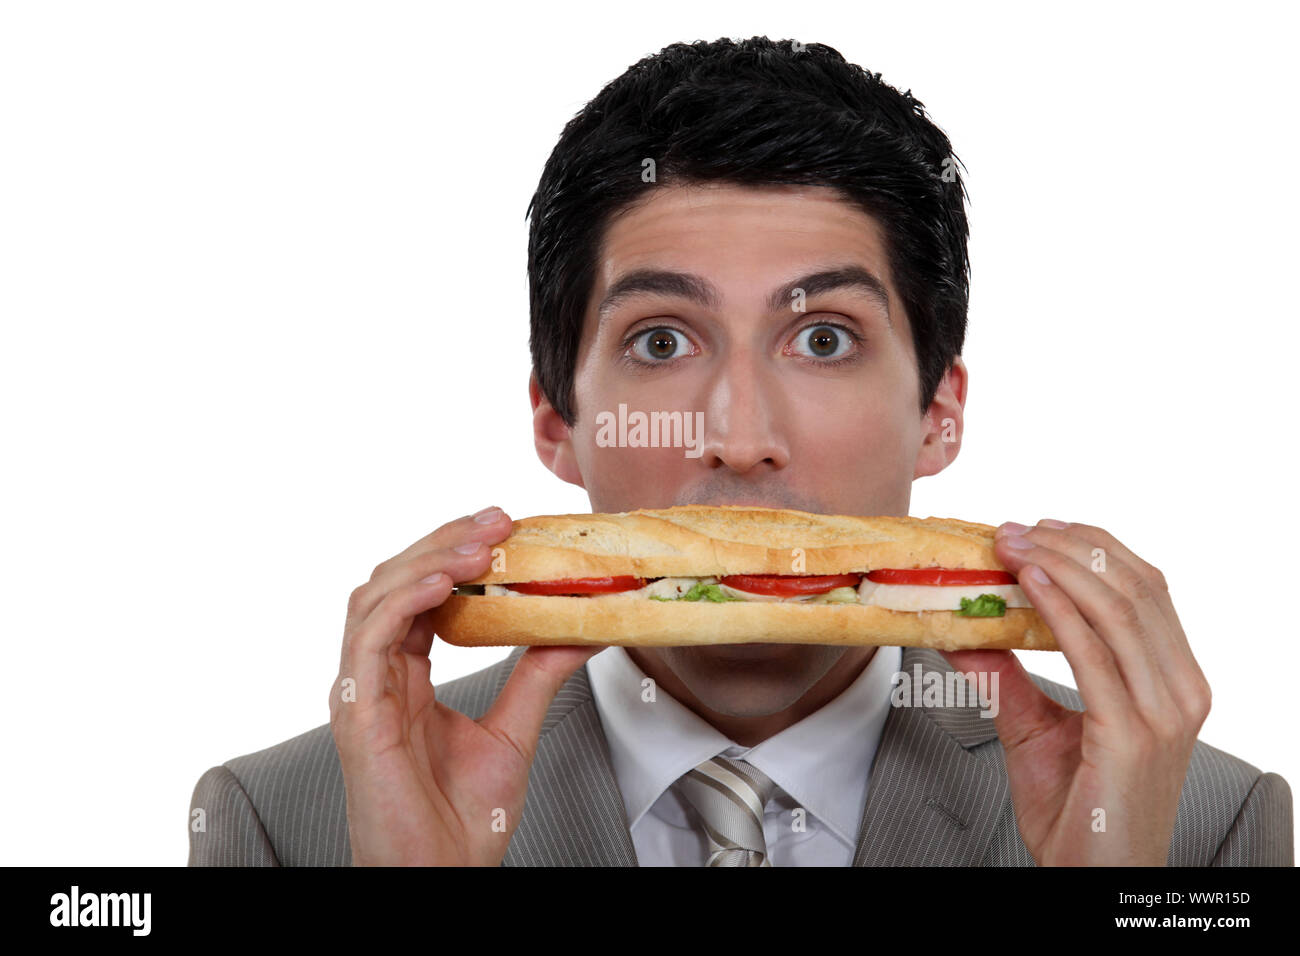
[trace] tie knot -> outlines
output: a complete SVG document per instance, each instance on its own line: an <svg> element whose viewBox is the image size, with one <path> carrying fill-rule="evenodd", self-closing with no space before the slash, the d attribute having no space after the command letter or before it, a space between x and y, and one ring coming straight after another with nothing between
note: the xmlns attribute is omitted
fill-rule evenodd
<svg viewBox="0 0 1300 956"><path fill-rule="evenodd" d="M753 765L742 759L726 757L720 754L703 762L682 776L675 784L676 789L699 814L709 842L708 866L770 866L763 831L764 809L776 787L774 781Z"/></svg>
<svg viewBox="0 0 1300 956"><path fill-rule="evenodd" d="M711 765L719 765L744 780L754 792L758 800L760 811L765 808L776 788L774 781L754 765L742 759L726 757L720 754L701 764L697 769Z"/></svg>

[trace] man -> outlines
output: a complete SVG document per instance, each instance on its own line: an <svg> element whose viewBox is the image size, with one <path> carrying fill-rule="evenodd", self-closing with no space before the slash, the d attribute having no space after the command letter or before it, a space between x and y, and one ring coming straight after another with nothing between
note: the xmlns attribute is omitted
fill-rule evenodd
<svg viewBox="0 0 1300 956"><path fill-rule="evenodd" d="M499 509L452 521L384 563L352 594L328 726L207 771L193 794L207 828L191 831L191 864L811 865L1292 864L1291 797L1286 781L1195 740L1210 707L1210 689L1191 652L1161 574L1102 528L1051 520L1000 527L995 551L1055 633L1081 691L1028 675L1011 652L784 645L516 649L505 661L436 689L428 682L433 635L424 614L485 569L511 522ZM823 47L755 40L672 45L610 83L564 130L530 206L531 396L537 454L558 477L587 489L594 512L694 503L764 505L840 514L907 515L912 480L942 471L959 453L968 373L961 358L968 290L964 192L950 143L917 103ZM892 675L952 669L996 674L1000 693L993 721L974 707L891 707ZM697 457L676 448L606 447L596 418L623 405L632 410L703 412L705 427ZM1107 555L1104 574L1091 568L1096 547Z"/></svg>

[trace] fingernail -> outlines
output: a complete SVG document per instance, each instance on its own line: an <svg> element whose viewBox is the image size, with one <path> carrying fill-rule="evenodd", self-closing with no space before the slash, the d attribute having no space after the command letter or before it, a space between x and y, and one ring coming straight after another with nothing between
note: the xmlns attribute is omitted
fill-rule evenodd
<svg viewBox="0 0 1300 956"><path fill-rule="evenodd" d="M481 542L471 542L455 546L453 550L459 553L468 555L477 552L481 546Z"/></svg>
<svg viewBox="0 0 1300 956"><path fill-rule="evenodd" d="M421 584L431 585L438 583L443 578L448 576L440 572L438 572L420 581Z"/></svg>
<svg viewBox="0 0 1300 956"><path fill-rule="evenodd" d="M1066 529L1068 523L1053 519L1041 519L1038 525L1054 529Z"/></svg>
<svg viewBox="0 0 1300 956"><path fill-rule="evenodd" d="M1034 543L1017 533L1007 536L1006 541L1007 547L1016 550L1027 550L1035 547Z"/></svg>
<svg viewBox="0 0 1300 956"><path fill-rule="evenodd" d="M498 507L493 506L482 510L474 514L473 518L476 523L486 524L491 523L499 518L503 514L502 510Z"/></svg>
<svg viewBox="0 0 1300 956"><path fill-rule="evenodd" d="M1044 571L1038 565L1029 565L1026 570L1027 575L1035 581L1041 584L1051 584L1050 579Z"/></svg>
<svg viewBox="0 0 1300 956"><path fill-rule="evenodd" d="M1002 524L997 530L996 534L1016 535L1020 535L1028 530L1027 526L1014 522L1009 521Z"/></svg>

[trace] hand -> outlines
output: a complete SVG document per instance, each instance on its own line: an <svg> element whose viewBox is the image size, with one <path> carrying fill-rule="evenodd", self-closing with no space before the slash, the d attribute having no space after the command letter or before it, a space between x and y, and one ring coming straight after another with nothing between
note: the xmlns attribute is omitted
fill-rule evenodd
<svg viewBox="0 0 1300 956"><path fill-rule="evenodd" d="M1045 519L1030 529L1010 522L998 528L994 550L1051 630L1071 667L1086 711L1072 711L1058 704L1037 687L1011 651L945 651L946 660L958 671L999 672L999 709L994 721L1003 747L1018 827L1024 844L1039 865L1166 865L1182 787L1197 734L1211 707L1211 690L1190 648L1160 571L1142 560L1103 529ZM1042 583L1035 574L1044 571L1051 583Z"/></svg>
<svg viewBox="0 0 1300 956"><path fill-rule="evenodd" d="M494 705L477 722L437 701L430 679L430 652L434 636L426 612L443 604L454 586L489 570L492 546L508 537L513 524L503 511L453 520L374 569L369 581L354 590L349 601L339 672L330 694L330 722L343 773L353 865L500 865L523 811L528 777L546 710L566 678L603 647L531 647L520 657Z"/></svg>

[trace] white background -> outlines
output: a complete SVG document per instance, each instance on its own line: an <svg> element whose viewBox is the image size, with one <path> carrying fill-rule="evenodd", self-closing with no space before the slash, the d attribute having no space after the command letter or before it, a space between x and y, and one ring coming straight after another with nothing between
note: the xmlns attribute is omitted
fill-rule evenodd
<svg viewBox="0 0 1300 956"><path fill-rule="evenodd" d="M563 124L611 78L672 41L760 35L825 43L923 101L969 169L972 274L967 425L961 457L943 474L916 482L911 512L995 523L1051 517L1099 524L1165 572L1188 637L1215 693L1200 739L1300 783L1293 687L1297 662L1294 364L1297 353L1294 28L1277 5L1009 7L944 3L524 5L226 2L8 3L0 8L0 396L3 400L4 741L0 863L184 864L190 791L206 768L326 724L348 595L377 565L449 519L497 503L515 517L591 510L584 493L549 474L533 453L527 392L526 206ZM434 645L434 682L477 671L508 651ZM1073 684L1063 655L1022 652L1031 671Z"/></svg>

